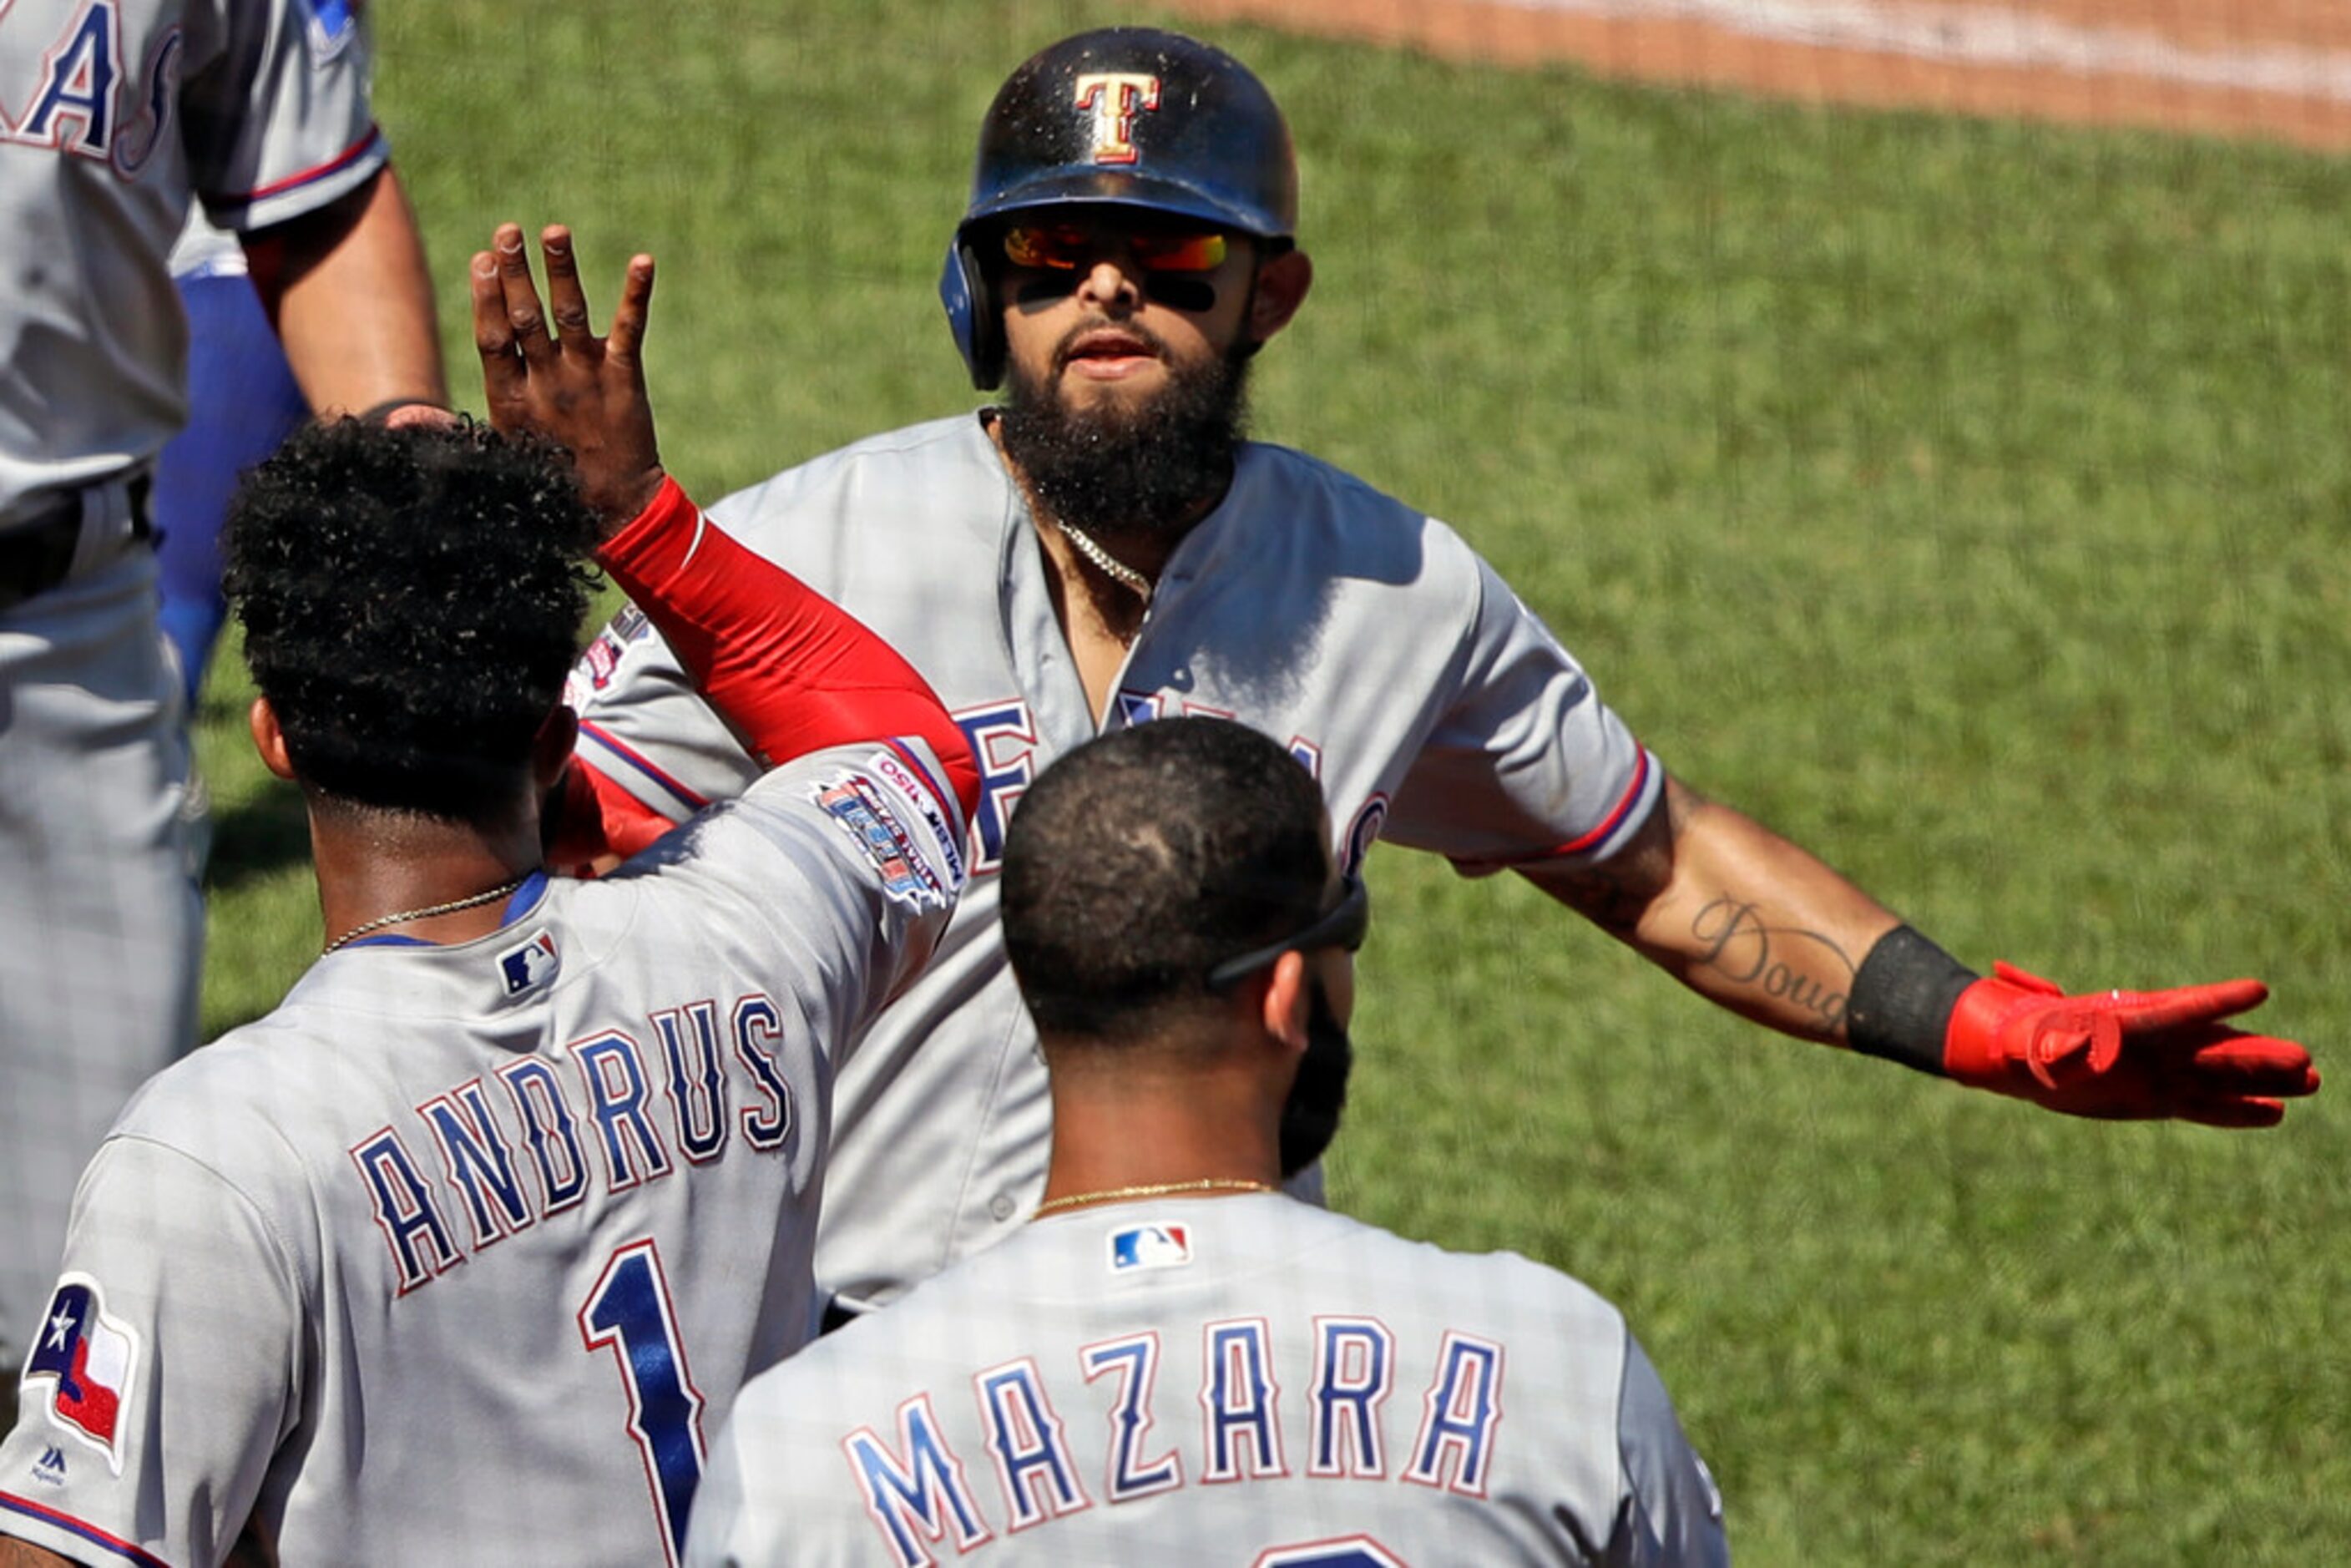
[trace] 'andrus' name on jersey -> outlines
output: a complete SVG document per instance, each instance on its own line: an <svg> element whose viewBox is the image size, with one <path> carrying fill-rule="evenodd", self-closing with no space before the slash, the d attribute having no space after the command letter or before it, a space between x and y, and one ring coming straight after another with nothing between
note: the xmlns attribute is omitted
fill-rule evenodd
<svg viewBox="0 0 2351 1568"><path fill-rule="evenodd" d="M399 1295L423 1285L466 1258L444 1211L463 1211L475 1252L582 1203L594 1176L613 1194L666 1177L678 1166L717 1161L737 1134L753 1151L770 1155L783 1148L795 1130L795 1101L774 1051L784 1030L784 1014L770 998L755 993L735 1002L723 1027L717 1003L705 1000L648 1016L664 1073L658 1096L641 1040L618 1028L589 1036L563 1047L571 1071L541 1056L520 1057L494 1070L497 1093L479 1075L414 1107L422 1129L387 1124L349 1149L395 1266ZM437 1150L444 1180L434 1183L410 1146L412 1138ZM748 1103L730 1108L728 1055L747 1079Z"/></svg>
<svg viewBox="0 0 2351 1568"><path fill-rule="evenodd" d="M1034 1357L1022 1357L978 1373L970 1382L987 1463L998 1481L1007 1527L1015 1531L1093 1508L1097 1497L1072 1452L1062 1411L1075 1397L1091 1429L1112 1434L1092 1487L1113 1507L1191 1484L1290 1480L1301 1468L1286 1444L1280 1390L1300 1385L1277 1375L1268 1320L1242 1316L1202 1324L1196 1381L1183 1375L1174 1412L1154 1409L1163 1361L1160 1334L1144 1331L1081 1347L1074 1372L1087 1388L1064 1380L1057 1401ZM1303 1395L1304 1477L1319 1480L1408 1483L1485 1498L1501 1416L1505 1353L1499 1343L1454 1331L1441 1334L1429 1383L1393 1423L1386 1408L1396 1380L1396 1335L1374 1316L1322 1315L1312 1320L1313 1368ZM894 1562L912 1568L935 1561L924 1543L950 1540L964 1552L995 1538L993 1528L927 1390L897 1406L895 1440L863 1426L839 1439L852 1476ZM1194 1429L1194 1441L1155 1436L1155 1414L1170 1414L1170 1427ZM1408 1433L1410 1446L1398 1452L1390 1437Z"/></svg>

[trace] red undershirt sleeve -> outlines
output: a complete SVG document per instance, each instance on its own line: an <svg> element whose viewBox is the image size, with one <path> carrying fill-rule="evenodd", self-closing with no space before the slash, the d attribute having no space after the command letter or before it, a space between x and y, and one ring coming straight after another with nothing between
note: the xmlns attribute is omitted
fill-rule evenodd
<svg viewBox="0 0 2351 1568"><path fill-rule="evenodd" d="M980 779L966 741L924 678L886 642L790 573L745 548L705 517L672 479L649 506L598 550L599 560L656 626L705 695L763 765L771 767L818 749L898 737L919 737L945 768L959 810L967 821L977 803Z"/></svg>

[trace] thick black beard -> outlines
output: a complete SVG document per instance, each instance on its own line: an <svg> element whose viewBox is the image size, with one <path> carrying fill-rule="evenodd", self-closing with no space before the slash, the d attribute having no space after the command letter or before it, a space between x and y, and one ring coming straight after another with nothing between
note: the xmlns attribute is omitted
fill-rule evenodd
<svg viewBox="0 0 2351 1568"><path fill-rule="evenodd" d="M1312 982L1307 1024L1308 1044L1285 1102L1280 1125L1280 1159L1285 1182L1311 1166L1323 1153L1336 1135L1345 1103L1347 1084L1353 1060L1351 1038L1332 1009L1324 988L1319 980Z"/></svg>
<svg viewBox="0 0 2351 1568"><path fill-rule="evenodd" d="M1065 406L1052 385L1029 378L1016 366L1009 371L1008 404L998 412L1003 446L1025 476L1048 516L1093 536L1177 531L1229 484L1234 457L1247 427L1247 356L1238 352L1218 361L1172 370L1166 389L1140 409L1075 412Z"/></svg>

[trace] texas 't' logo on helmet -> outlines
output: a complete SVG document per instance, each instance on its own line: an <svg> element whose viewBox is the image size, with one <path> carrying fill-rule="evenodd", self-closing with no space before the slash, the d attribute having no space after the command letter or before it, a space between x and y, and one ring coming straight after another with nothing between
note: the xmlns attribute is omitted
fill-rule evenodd
<svg viewBox="0 0 2351 1568"><path fill-rule="evenodd" d="M1139 152L1132 138L1134 115L1139 111L1157 110L1160 101L1160 80L1154 75L1128 72L1079 73L1074 79L1075 106L1091 113L1091 158L1097 164L1127 165L1139 161Z"/></svg>

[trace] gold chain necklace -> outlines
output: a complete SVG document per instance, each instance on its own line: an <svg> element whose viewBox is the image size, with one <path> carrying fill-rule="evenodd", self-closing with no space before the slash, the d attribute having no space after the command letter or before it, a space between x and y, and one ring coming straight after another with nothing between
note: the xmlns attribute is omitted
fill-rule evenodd
<svg viewBox="0 0 2351 1568"><path fill-rule="evenodd" d="M1134 1186L1061 1197L1040 1204L1034 1213L1036 1217L1080 1205L1191 1193L1225 1192L1274 1193L1280 1189L1266 1183L1248 1179L1206 1177L1187 1181Z"/></svg>
<svg viewBox="0 0 2351 1568"><path fill-rule="evenodd" d="M359 937L397 924L453 913L485 904L512 894L526 881L526 876L518 876L500 885L466 897L421 908L386 915L361 924L326 944L321 950L321 957L329 955Z"/></svg>
<svg viewBox="0 0 2351 1568"><path fill-rule="evenodd" d="M1147 607L1153 596L1154 585L1144 574L1116 559L1087 534L1056 517L1055 525L1074 548L1091 563L1105 574L1137 595Z"/></svg>

